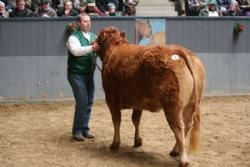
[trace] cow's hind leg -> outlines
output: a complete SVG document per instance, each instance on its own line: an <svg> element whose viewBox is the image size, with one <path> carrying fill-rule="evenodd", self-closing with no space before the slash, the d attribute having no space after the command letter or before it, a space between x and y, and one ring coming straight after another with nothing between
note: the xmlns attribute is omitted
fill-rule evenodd
<svg viewBox="0 0 250 167"><path fill-rule="evenodd" d="M139 128L142 112L142 110L137 109L133 109L132 118L133 123L135 127L135 132L134 143L134 147L140 147L142 144L142 140L140 136L140 133Z"/></svg>
<svg viewBox="0 0 250 167"><path fill-rule="evenodd" d="M111 113L112 117L113 124L114 128L114 134L113 141L110 147L111 150L118 150L120 145L120 130L121 118L121 114L120 109L116 109L110 108Z"/></svg>
<svg viewBox="0 0 250 167"><path fill-rule="evenodd" d="M187 135L190 130L192 126L192 118L194 110L194 105L195 104L191 103L189 104L185 107L185 108L183 112L183 119L185 127L185 136L187 139ZM171 156L176 157L174 156L179 156L179 145L176 143L173 149L170 153Z"/></svg>
<svg viewBox="0 0 250 167"><path fill-rule="evenodd" d="M164 112L167 120L175 136L176 140L176 144L173 151L179 152L180 158L180 162L179 167L186 167L189 165L189 161L187 155L185 147L185 127L182 114L183 110L183 106L182 108L177 102L168 102L164 104L163 103Z"/></svg>
<svg viewBox="0 0 250 167"><path fill-rule="evenodd" d="M179 156L179 150L178 143L176 142L174 147L170 153L168 154L173 157Z"/></svg>

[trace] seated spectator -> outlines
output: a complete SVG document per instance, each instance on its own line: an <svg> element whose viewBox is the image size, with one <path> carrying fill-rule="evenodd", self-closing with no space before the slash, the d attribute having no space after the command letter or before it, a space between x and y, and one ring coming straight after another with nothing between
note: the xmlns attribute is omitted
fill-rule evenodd
<svg viewBox="0 0 250 167"><path fill-rule="evenodd" d="M112 2L108 4L108 15L111 16L120 16L120 15L117 11L116 13L116 8L114 2L113 4Z"/></svg>
<svg viewBox="0 0 250 167"><path fill-rule="evenodd" d="M50 6L51 0L41 0L41 6L38 12L37 13L39 16L44 17L57 17L57 15L56 11L52 8Z"/></svg>
<svg viewBox="0 0 250 167"><path fill-rule="evenodd" d="M215 17L219 16L219 14L217 10L218 10L216 1L214 0L210 0L210 1L207 6L200 11L199 16L206 16Z"/></svg>
<svg viewBox="0 0 250 167"><path fill-rule="evenodd" d="M78 13L74 8L73 10L73 5L71 0L65 0L64 3L64 7L62 11L58 11L57 14L59 16L65 16L63 17L72 16L77 16L78 14Z"/></svg>
<svg viewBox="0 0 250 167"><path fill-rule="evenodd" d="M227 16L242 16L243 14L239 7L238 2L236 0L232 0L230 6L230 7L227 13Z"/></svg>
<svg viewBox="0 0 250 167"><path fill-rule="evenodd" d="M96 7L95 0L87 0L87 4L86 8L84 12L90 15L90 16L93 15L106 16L106 14L102 12Z"/></svg>
<svg viewBox="0 0 250 167"><path fill-rule="evenodd" d="M188 0L188 7L186 13L187 16L198 16L201 10L202 9L207 6L207 2L204 1L206 0Z"/></svg>
<svg viewBox="0 0 250 167"><path fill-rule="evenodd" d="M124 8L125 8L123 15L128 16L135 16L136 14L136 6L138 5L139 1L140 0L125 0Z"/></svg>
<svg viewBox="0 0 250 167"><path fill-rule="evenodd" d="M230 7L231 1L232 0L217 0L217 4L219 9L219 12L220 16L224 16L228 15L228 11Z"/></svg>
<svg viewBox="0 0 250 167"><path fill-rule="evenodd" d="M9 15L5 8L5 3L1 1L0 2L0 19L1 17L8 18L9 16Z"/></svg>
<svg viewBox="0 0 250 167"><path fill-rule="evenodd" d="M36 13L32 12L31 10L26 8L25 5L25 0L16 0L16 8L12 11L9 13L9 17L33 17L37 16Z"/></svg>
<svg viewBox="0 0 250 167"><path fill-rule="evenodd" d="M243 17L244 16L250 16L250 0L237 0L239 8L241 9Z"/></svg>

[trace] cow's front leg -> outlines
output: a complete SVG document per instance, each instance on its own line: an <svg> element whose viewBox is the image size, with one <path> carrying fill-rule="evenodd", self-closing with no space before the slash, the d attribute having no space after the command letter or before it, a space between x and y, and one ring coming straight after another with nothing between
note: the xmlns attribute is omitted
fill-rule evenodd
<svg viewBox="0 0 250 167"><path fill-rule="evenodd" d="M109 110L111 111L112 118L114 129L114 134L113 141L110 147L111 150L118 150L120 145L120 130L121 118L121 114L120 109L113 109Z"/></svg>
<svg viewBox="0 0 250 167"><path fill-rule="evenodd" d="M142 140L140 136L140 133L139 128L142 112L142 110L134 109L133 108L132 120L135 127L135 132L134 143L134 147L140 147L142 144Z"/></svg>

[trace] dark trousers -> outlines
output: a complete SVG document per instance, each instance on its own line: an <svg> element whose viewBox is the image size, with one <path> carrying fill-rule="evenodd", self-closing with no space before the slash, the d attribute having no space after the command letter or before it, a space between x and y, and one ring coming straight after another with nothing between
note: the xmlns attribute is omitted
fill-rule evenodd
<svg viewBox="0 0 250 167"><path fill-rule="evenodd" d="M91 108L93 103L94 97L94 76L92 75L88 75L70 74L68 72L68 80L70 84L73 91L74 96L76 104L75 107L75 111L73 124L72 133L74 135L80 133L85 134L83 133L88 133L89 129L89 121L91 112Z"/></svg>

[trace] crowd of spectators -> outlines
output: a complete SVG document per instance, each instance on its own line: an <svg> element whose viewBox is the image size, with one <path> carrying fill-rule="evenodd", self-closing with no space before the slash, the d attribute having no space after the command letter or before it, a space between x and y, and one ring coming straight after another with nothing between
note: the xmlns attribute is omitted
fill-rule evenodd
<svg viewBox="0 0 250 167"><path fill-rule="evenodd" d="M103 16L132 16L136 15L136 7L140 0L64 0L63 5L60 5L60 0L0 0L0 17L59 17L57 16L64 17L76 16L80 13L84 12L90 15ZM185 12L187 16L214 16L212 17L221 16L250 16L250 0L180 0L185 6Z"/></svg>
<svg viewBox="0 0 250 167"><path fill-rule="evenodd" d="M139 0L81 0L64 0L63 5L64 6L60 6L60 0L0 0L0 17L4 17L8 18L9 17L72 17L76 16L80 13L84 12L90 15L103 16L132 16L136 14L135 6L138 4Z"/></svg>
<svg viewBox="0 0 250 167"><path fill-rule="evenodd" d="M187 0L185 4L185 9L187 17L188 16L210 16L214 17L219 16L250 16L250 0Z"/></svg>

